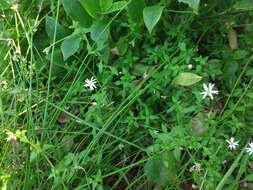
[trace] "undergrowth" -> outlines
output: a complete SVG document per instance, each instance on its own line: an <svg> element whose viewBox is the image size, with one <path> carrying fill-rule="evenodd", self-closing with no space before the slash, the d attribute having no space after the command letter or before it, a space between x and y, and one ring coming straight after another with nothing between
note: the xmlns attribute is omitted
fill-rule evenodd
<svg viewBox="0 0 253 190"><path fill-rule="evenodd" d="M126 0L122 1L104 0L8 0L0 0L0 118L1 122L0 139L0 186L2 190L59 189L92 190L131 189L218 190L253 189L253 145L252 141L253 127L253 94L252 90L253 70L252 64L253 22L253 2L249 0L233 0L229 1L211 0Z"/></svg>

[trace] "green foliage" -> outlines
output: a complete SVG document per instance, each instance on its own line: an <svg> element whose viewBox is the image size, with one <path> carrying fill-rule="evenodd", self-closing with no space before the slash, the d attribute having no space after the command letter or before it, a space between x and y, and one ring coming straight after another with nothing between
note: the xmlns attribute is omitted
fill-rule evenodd
<svg viewBox="0 0 253 190"><path fill-rule="evenodd" d="M38 0L6 1L0 0L0 119L1 123L0 138L0 188L7 189L92 189L96 190L121 189L152 189L179 190L195 188L209 190L225 190L249 188L252 182L252 155L248 154L253 132L253 86L252 48L253 38L253 18L251 0L222 1L178 0L58 0L42 1ZM228 143L232 136L238 143L232 151Z"/></svg>
<svg viewBox="0 0 253 190"><path fill-rule="evenodd" d="M154 182L160 186L165 186L169 184L169 183L172 184L175 182L176 178L176 164L175 159L172 153L170 152L166 152L158 156L153 156L146 164L144 168L145 172L145 174L148 178L150 181Z"/></svg>
<svg viewBox="0 0 253 190"><path fill-rule="evenodd" d="M69 33L67 29L62 26L58 23L56 21L54 18L48 16L47 15L46 20L45 26L47 34L51 41L53 41L54 40L54 36L55 34L55 39L57 41L62 39L68 35Z"/></svg>
<svg viewBox="0 0 253 190"><path fill-rule="evenodd" d="M68 37L62 42L61 46L61 50L63 55L64 61L74 54L75 53L76 53L80 46L80 43L82 39L81 38L79 35L72 35Z"/></svg>
<svg viewBox="0 0 253 190"><path fill-rule="evenodd" d="M162 6L158 5L153 5L155 6L145 7L143 10L143 16L144 22L149 32L150 33L151 33L153 29L158 22L162 14L163 8Z"/></svg>
<svg viewBox="0 0 253 190"><path fill-rule="evenodd" d="M197 13L198 13L199 6L200 0L178 0L178 2L182 2L188 4L188 6L190 6L196 14Z"/></svg>
<svg viewBox="0 0 253 190"><path fill-rule="evenodd" d="M177 77L174 78L172 83L176 85L189 86L190 86L200 81L201 81L202 77L197 75L193 73L185 72L180 73Z"/></svg>
<svg viewBox="0 0 253 190"><path fill-rule="evenodd" d="M100 14L99 15L100 11L101 13L100 0L79 0L79 1L81 4L85 9L88 13L88 14L94 18L98 18Z"/></svg>
<svg viewBox="0 0 253 190"><path fill-rule="evenodd" d="M92 22L92 17L89 16L89 15L83 8L78 0L63 0L63 6L67 14L74 20L78 22L79 22L80 26L85 27L87 28L91 26Z"/></svg>
<svg viewBox="0 0 253 190"><path fill-rule="evenodd" d="M234 7L235 9L248 10L252 10L253 8L253 4L251 0L239 0L235 3Z"/></svg>
<svg viewBox="0 0 253 190"><path fill-rule="evenodd" d="M132 0L130 4L129 2L127 9L128 17L135 23L139 23L143 22L143 10L145 6L145 1L143 0L134 0L133 2Z"/></svg>

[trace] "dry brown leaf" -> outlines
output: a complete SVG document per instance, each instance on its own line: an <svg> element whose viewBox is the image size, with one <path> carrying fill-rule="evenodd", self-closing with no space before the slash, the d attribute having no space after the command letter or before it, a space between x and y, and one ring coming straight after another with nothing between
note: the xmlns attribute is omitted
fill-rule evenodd
<svg viewBox="0 0 253 190"><path fill-rule="evenodd" d="M228 36L229 45L231 49L238 49L239 47L237 35L237 33L231 26L228 33L228 34L227 38Z"/></svg>

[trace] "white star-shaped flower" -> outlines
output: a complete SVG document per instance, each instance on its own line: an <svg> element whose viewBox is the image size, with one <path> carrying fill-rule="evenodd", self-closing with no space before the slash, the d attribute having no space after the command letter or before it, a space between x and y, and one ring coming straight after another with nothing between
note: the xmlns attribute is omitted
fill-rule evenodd
<svg viewBox="0 0 253 190"><path fill-rule="evenodd" d="M250 155L252 155L253 153L253 142L252 142L248 144L250 146L246 148L246 152Z"/></svg>
<svg viewBox="0 0 253 190"><path fill-rule="evenodd" d="M217 90L213 90L214 86L214 84L210 83L209 82L208 86L205 84L203 84L203 87L204 91L200 93L203 95L203 99L204 99L208 96L213 100L214 99L213 94L218 94L218 91Z"/></svg>
<svg viewBox="0 0 253 190"><path fill-rule="evenodd" d="M96 85L97 81L93 76L90 80L88 79L85 80L85 82L84 86L88 88L90 92L91 91L92 91L96 89L98 87Z"/></svg>
<svg viewBox="0 0 253 190"><path fill-rule="evenodd" d="M233 150L234 149L235 150L239 144L239 141L235 141L234 137L232 137L228 140L225 141L229 144L228 145L229 149Z"/></svg>

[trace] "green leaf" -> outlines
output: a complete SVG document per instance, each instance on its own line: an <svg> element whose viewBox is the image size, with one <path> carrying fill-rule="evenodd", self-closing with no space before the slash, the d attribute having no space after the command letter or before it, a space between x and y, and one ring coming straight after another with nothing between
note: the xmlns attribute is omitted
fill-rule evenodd
<svg viewBox="0 0 253 190"><path fill-rule="evenodd" d="M149 32L150 33L151 33L153 29L158 22L162 14L163 8L163 7L159 5L154 5L156 6L152 6L144 8L143 13L144 22Z"/></svg>
<svg viewBox="0 0 253 190"><path fill-rule="evenodd" d="M76 21L83 27L87 28L91 26L92 24L92 18L84 9L78 0L63 0L63 6L66 12L72 19Z"/></svg>
<svg viewBox="0 0 253 190"><path fill-rule="evenodd" d="M173 155L173 153L169 152L170 153L166 152L161 155L157 156L155 156L152 158L145 164L144 169L145 174L149 180L155 183L160 186L165 186L171 183L175 182L176 176L176 164L175 159Z"/></svg>
<svg viewBox="0 0 253 190"><path fill-rule="evenodd" d="M61 77L65 75L66 73L66 69L64 64L62 63L64 62L61 50L59 49L55 49L53 56L52 73L52 77ZM46 58L49 62L51 59L52 53L49 53L46 57Z"/></svg>
<svg viewBox="0 0 253 190"><path fill-rule="evenodd" d="M100 0L79 0L79 1L81 4L85 9L88 13L88 14L94 18L97 18L101 15L99 14L101 11L100 4Z"/></svg>
<svg viewBox="0 0 253 190"><path fill-rule="evenodd" d="M145 4L144 0L133 0L135 1L131 1L131 2L127 7L127 13L129 17L133 22L138 23L142 22L143 20L143 10L145 6Z"/></svg>
<svg viewBox="0 0 253 190"><path fill-rule="evenodd" d="M237 1L234 6L235 9L246 10L253 10L253 1L251 0L239 0L241 1Z"/></svg>
<svg viewBox="0 0 253 190"><path fill-rule="evenodd" d="M178 0L178 2L182 2L186 4L192 8L195 14L198 14L198 12L200 0Z"/></svg>
<svg viewBox="0 0 253 190"><path fill-rule="evenodd" d="M173 84L185 86L190 86L198 82L202 79L202 77L193 73L185 72L180 73L175 79L174 77L174 80L172 82Z"/></svg>
<svg viewBox="0 0 253 190"><path fill-rule="evenodd" d="M8 1L4 0L0 0L0 9L1 11L4 10L8 9L10 6Z"/></svg>
<svg viewBox="0 0 253 190"><path fill-rule="evenodd" d="M110 9L107 10L102 13L105 14L106 14L121 10L125 7L126 7L127 3L126 1L118 1L114 3L113 3Z"/></svg>
<svg viewBox="0 0 253 190"><path fill-rule="evenodd" d="M63 55L64 61L66 60L75 53L76 53L79 48L81 40L81 37L78 35L72 35L70 36L63 41L61 45L61 50Z"/></svg>
<svg viewBox="0 0 253 190"><path fill-rule="evenodd" d="M56 32L56 41L57 41L67 36L68 36L69 32L69 31L58 23L56 21L54 18L47 16L46 19L46 24L45 26L47 34L51 41L53 41L54 37L54 33Z"/></svg>
<svg viewBox="0 0 253 190"><path fill-rule="evenodd" d="M113 0L100 0L100 4L101 10L102 12L108 10L112 7L113 3Z"/></svg>
<svg viewBox="0 0 253 190"><path fill-rule="evenodd" d="M105 42L107 42L109 34L109 30L107 26L108 24L108 20L106 18L102 18L102 19L96 21L91 28L91 37L93 41L95 41L99 50L103 49L104 47Z"/></svg>
<svg viewBox="0 0 253 190"><path fill-rule="evenodd" d="M252 183L253 179L253 174L250 174L246 176L245 179L247 181L251 181Z"/></svg>

